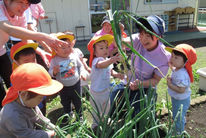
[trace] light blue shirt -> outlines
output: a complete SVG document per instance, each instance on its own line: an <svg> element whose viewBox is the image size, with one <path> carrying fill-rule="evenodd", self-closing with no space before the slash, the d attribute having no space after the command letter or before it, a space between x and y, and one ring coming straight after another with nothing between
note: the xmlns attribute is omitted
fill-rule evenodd
<svg viewBox="0 0 206 138"><path fill-rule="evenodd" d="M186 99L190 96L191 92L190 85L190 78L188 74L186 69L184 68L182 68L176 71L173 71L172 76L171 74L172 83L173 85L181 87L185 87L186 89L184 93L178 93L169 88L168 87L168 92L170 95L172 97L178 100L182 100Z"/></svg>
<svg viewBox="0 0 206 138"><path fill-rule="evenodd" d="M92 91L99 92L101 92L105 90L106 89L110 88L110 82L111 70L113 67L114 66L110 65L106 68L96 68L96 64L100 61L106 60L102 57L97 57L99 58L94 58L93 62L92 63L91 79L91 87Z"/></svg>

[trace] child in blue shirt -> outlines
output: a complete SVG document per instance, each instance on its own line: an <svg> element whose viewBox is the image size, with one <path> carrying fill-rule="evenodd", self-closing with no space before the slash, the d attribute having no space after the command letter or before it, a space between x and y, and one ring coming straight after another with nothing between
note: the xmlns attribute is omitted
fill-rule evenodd
<svg viewBox="0 0 206 138"><path fill-rule="evenodd" d="M180 109L181 105L183 106L182 110L182 114L177 117L177 120L175 124L177 134L181 134L184 130L185 124L185 119L186 113L190 105L190 96L191 94L190 83L193 82L192 65L196 62L197 58L196 52L194 48L191 46L187 44L182 44L178 45L174 48L167 47L166 50L172 53L172 55L169 63L172 69L172 76L167 78L168 92L169 93L171 97L172 103L173 121L177 115L177 114Z"/></svg>

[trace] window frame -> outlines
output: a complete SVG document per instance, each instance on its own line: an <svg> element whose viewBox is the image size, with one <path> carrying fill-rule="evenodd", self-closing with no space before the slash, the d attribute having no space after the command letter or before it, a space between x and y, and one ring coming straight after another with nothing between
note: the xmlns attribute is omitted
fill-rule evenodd
<svg viewBox="0 0 206 138"><path fill-rule="evenodd" d="M145 5L150 4L171 4L178 3L178 0L160 0L160 2L152 2L153 1L151 0L151 2L146 2L148 1L146 0L144 0L144 4L147 4Z"/></svg>

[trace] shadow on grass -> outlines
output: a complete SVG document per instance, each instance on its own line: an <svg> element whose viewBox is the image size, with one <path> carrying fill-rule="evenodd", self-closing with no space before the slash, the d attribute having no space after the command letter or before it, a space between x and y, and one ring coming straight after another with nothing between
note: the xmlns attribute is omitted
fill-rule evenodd
<svg viewBox="0 0 206 138"><path fill-rule="evenodd" d="M57 124L56 123L59 117L60 118L63 114L64 112L63 108L57 108L49 112L47 116L51 121L53 124Z"/></svg>

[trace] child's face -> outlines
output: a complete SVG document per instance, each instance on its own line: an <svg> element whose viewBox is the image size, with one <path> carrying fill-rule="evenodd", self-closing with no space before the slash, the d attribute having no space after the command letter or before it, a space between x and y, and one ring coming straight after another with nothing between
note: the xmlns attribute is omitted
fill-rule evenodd
<svg viewBox="0 0 206 138"><path fill-rule="evenodd" d="M141 31L139 35L139 37L140 41L144 48L148 50L149 51L151 51L155 49L158 45L158 40L159 40L156 36L152 36L148 33L144 32L146 31Z"/></svg>
<svg viewBox="0 0 206 138"><path fill-rule="evenodd" d="M95 51L94 52L96 57L101 57L105 58L109 56L109 52L108 45L107 41L102 41L100 42L95 44Z"/></svg>
<svg viewBox="0 0 206 138"><path fill-rule="evenodd" d="M21 55L18 60L19 61L16 61L18 64L19 65L27 63L36 63L36 54L32 54L28 55Z"/></svg>
<svg viewBox="0 0 206 138"><path fill-rule="evenodd" d="M24 12L30 5L31 4L27 1L29 0L12 0L14 1L10 0L4 0L7 8L7 10L10 16L16 16L14 15L18 16L22 16Z"/></svg>
<svg viewBox="0 0 206 138"><path fill-rule="evenodd" d="M28 95L26 95L30 92L25 91L21 92L20 96L21 94L21 99L23 100L23 104L24 103L26 107L28 107L32 108L40 104L40 103L43 99L44 96L40 95L38 95L30 99L28 99Z"/></svg>
<svg viewBox="0 0 206 138"><path fill-rule="evenodd" d="M170 59L170 64L177 69L183 68L185 63L184 64L184 60L182 56L176 55L172 52L172 55Z"/></svg>
<svg viewBox="0 0 206 138"><path fill-rule="evenodd" d="M67 39L66 41L68 44L68 46L66 47L58 47L56 51L57 55L61 57L66 58L69 56L72 51L73 45L74 47L74 42L72 41L71 43L70 40Z"/></svg>
<svg viewBox="0 0 206 138"><path fill-rule="evenodd" d="M111 24L110 24L106 22L103 24L103 29L106 34L111 34L112 30Z"/></svg>

